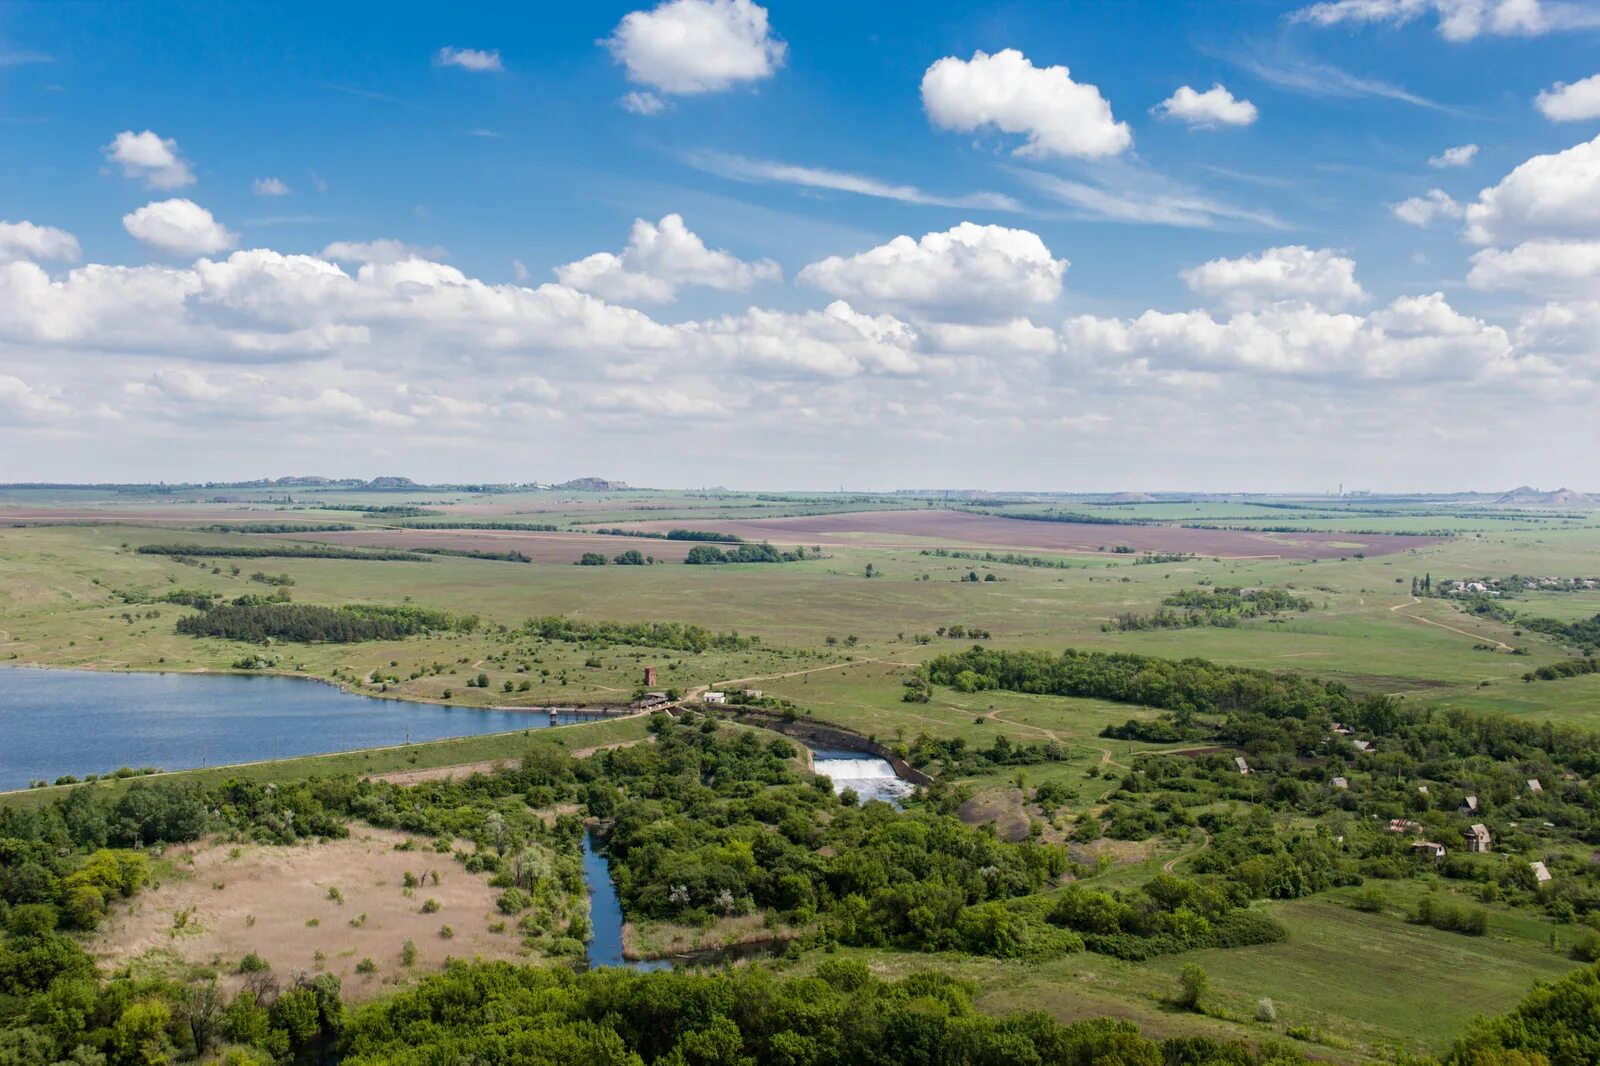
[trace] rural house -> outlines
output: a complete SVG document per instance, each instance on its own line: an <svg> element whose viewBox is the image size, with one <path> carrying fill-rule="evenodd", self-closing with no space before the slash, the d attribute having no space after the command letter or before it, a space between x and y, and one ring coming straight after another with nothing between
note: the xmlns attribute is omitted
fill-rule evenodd
<svg viewBox="0 0 1600 1066"><path fill-rule="evenodd" d="M1234 761L1240 775L1249 775L1250 769L1244 757L1242 756L1236 756Z"/></svg>
<svg viewBox="0 0 1600 1066"><path fill-rule="evenodd" d="M1552 876L1543 861L1535 861L1530 863L1530 867L1537 883L1543 884L1552 881Z"/></svg>
<svg viewBox="0 0 1600 1066"><path fill-rule="evenodd" d="M1474 795L1470 795L1465 797L1462 805L1458 809L1458 813L1465 814L1474 814L1478 812L1479 808L1479 799Z"/></svg>
<svg viewBox="0 0 1600 1066"><path fill-rule="evenodd" d="M1543 791L1541 782L1537 779L1528 779L1527 785L1530 792L1535 793L1539 793Z"/></svg>
<svg viewBox="0 0 1600 1066"><path fill-rule="evenodd" d="M1416 841L1411 846L1414 853L1424 855L1434 862L1438 862L1445 857L1447 850L1444 845L1429 841Z"/></svg>
<svg viewBox="0 0 1600 1066"><path fill-rule="evenodd" d="M1485 853L1490 850L1491 840L1490 833L1484 825L1480 823L1471 826L1462 832L1465 849L1471 853Z"/></svg>
<svg viewBox="0 0 1600 1066"><path fill-rule="evenodd" d="M1403 834L1419 831L1421 827L1417 822L1403 819L1393 819L1388 823L1387 831L1392 833Z"/></svg>
<svg viewBox="0 0 1600 1066"><path fill-rule="evenodd" d="M703 702L709 704L724 704L726 701L726 696L724 692L718 691L707 691L702 698Z"/></svg>
<svg viewBox="0 0 1600 1066"><path fill-rule="evenodd" d="M1341 790L1348 789L1349 783L1345 777L1341 776L1336 776L1331 779L1330 783L1333 789Z"/></svg>

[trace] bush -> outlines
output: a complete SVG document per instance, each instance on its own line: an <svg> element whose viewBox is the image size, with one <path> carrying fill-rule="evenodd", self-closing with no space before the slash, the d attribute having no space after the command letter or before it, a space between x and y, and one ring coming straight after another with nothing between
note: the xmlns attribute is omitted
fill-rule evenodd
<svg viewBox="0 0 1600 1066"><path fill-rule="evenodd" d="M1179 989L1175 1002L1180 1008L1193 1011L1199 1010L1201 999L1208 990L1209 981L1206 973L1200 965L1190 962L1183 967L1179 977Z"/></svg>
<svg viewBox="0 0 1600 1066"><path fill-rule="evenodd" d="M516 887L510 887L497 900L497 906L502 914L513 915L525 910L532 905L532 897L525 891Z"/></svg>
<svg viewBox="0 0 1600 1066"><path fill-rule="evenodd" d="M1256 1005L1255 1020L1261 1023L1268 1024L1277 1021L1277 1012L1272 998L1261 998Z"/></svg>
<svg viewBox="0 0 1600 1066"><path fill-rule="evenodd" d="M236 971L241 974L248 974L266 972L270 970L270 963L258 954L251 952L242 957Z"/></svg>
<svg viewBox="0 0 1600 1066"><path fill-rule="evenodd" d="M437 913L441 908L440 902L436 899L430 897L423 902L420 913L427 914Z"/></svg>

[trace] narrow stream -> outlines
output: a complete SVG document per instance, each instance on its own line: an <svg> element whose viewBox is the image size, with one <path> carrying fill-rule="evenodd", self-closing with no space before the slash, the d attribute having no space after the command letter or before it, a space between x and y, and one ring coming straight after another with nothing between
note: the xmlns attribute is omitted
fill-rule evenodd
<svg viewBox="0 0 1600 1066"><path fill-rule="evenodd" d="M587 946L587 958L589 967L625 966L640 971L670 969L673 961L665 959L629 961L623 957L623 913L605 854L593 839L592 831L586 831L582 837L583 875L590 899L591 938Z"/></svg>

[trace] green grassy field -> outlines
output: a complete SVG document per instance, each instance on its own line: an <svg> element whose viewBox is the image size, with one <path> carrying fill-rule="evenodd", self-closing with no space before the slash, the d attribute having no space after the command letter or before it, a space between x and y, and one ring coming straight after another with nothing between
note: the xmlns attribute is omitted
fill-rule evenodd
<svg viewBox="0 0 1600 1066"><path fill-rule="evenodd" d="M1068 758L1023 769L1024 783L1062 782L1075 810L1093 806L1147 745L1100 738L1103 728L1154 712L1102 701L940 689L929 703L904 703L902 683L922 660L970 644L937 635L951 624L988 629L995 648L1095 648L1303 672L1413 701L1600 728L1600 675L1525 684L1524 672L1575 654L1546 638L1410 594L1412 579L1532 574L1600 575L1600 523L1559 514L1469 515L1453 522L1430 505L1409 516L1339 515L1310 502L1301 512L1234 501L1093 508L1095 513L1181 521L1358 529L1457 529L1460 536L1387 555L1312 561L1193 559L1145 566L1108 554L1063 555L1070 568L1036 567L925 555L943 543L931 538L892 537L895 547L865 547L846 534L819 559L780 565L585 567L440 558L428 563L311 559L207 559L199 566L131 550L143 543L250 543L249 537L174 529L218 520L392 522L369 512L284 508L305 502L444 507L449 519L546 521L560 526L837 512L874 507L926 507L924 501L650 493L326 493L230 491L241 502L215 503L196 492L174 503L52 490L0 491L0 661L103 669L226 670L258 646L177 635L173 623L190 608L124 602L118 591L193 588L232 597L271 590L247 576L255 570L290 574L295 603L421 605L482 618L480 630L363 644L278 645L279 670L335 680L373 695L483 706L627 702L652 664L662 687L751 686L792 701L802 712L896 744L927 734L987 748L999 734L1020 742L1059 741ZM1291 932L1283 943L1133 963L1084 954L1040 964L867 952L874 967L891 973L932 964L976 980L987 1008L1036 1005L1067 1018L1109 1013L1133 1018L1158 1033L1206 1031L1254 1039L1296 1028L1314 1056L1344 1063L1380 1058L1388 1048L1434 1050L1478 1012L1506 1010L1535 982L1571 967L1565 951L1549 948L1550 924L1498 911L1491 935L1477 939L1406 923L1416 885L1393 884L1388 913L1357 912L1339 893L1270 906ZM287 781L319 774L391 772L516 758L532 744L559 743L572 750L642 738L645 721L633 719L187 773ZM1106 632L1116 615L1153 612L1176 589L1224 585L1289 587L1313 609L1222 627ZM746 650L703 652L536 641L517 631L523 620L555 613L593 621L689 623L760 638ZM1199 845L1199 836L1098 847L1115 860L1099 883L1132 887ZM1012 768L969 776L975 820L1030 820ZM92 508L102 522L134 509L176 517L160 524L10 526L6 508ZM1164 1004L1184 961L1200 961L1212 976L1214 1017L1179 1016ZM1573 620L1600 612L1600 594L1524 594L1506 602L1521 613ZM1264 995L1280 1009L1276 1028L1249 1021ZM6 803L38 803L55 789L7 795ZM369 683L373 672L400 675L399 683ZM464 685L480 671L490 680L485 690ZM1059 840L1071 814L1045 834ZM1074 502L1029 505L1084 511Z"/></svg>

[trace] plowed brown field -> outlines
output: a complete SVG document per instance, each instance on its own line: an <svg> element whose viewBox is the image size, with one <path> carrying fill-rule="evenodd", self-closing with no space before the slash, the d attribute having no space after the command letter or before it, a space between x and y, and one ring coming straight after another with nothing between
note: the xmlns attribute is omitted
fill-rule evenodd
<svg viewBox="0 0 1600 1066"><path fill-rule="evenodd" d="M679 525L734 534L751 541L767 540L778 546L813 545L897 547L937 545L1042 550L1077 553L1110 551L1118 545L1151 552L1185 552L1203 556L1234 558L1271 557L1302 559L1341 557L1359 551L1369 555L1390 554L1436 542L1440 538L1346 533L1271 533L1239 530L1187 529L1175 526L1129 526L1019 520L946 510L913 511L899 510L753 520L642 522L636 528L661 532Z"/></svg>

